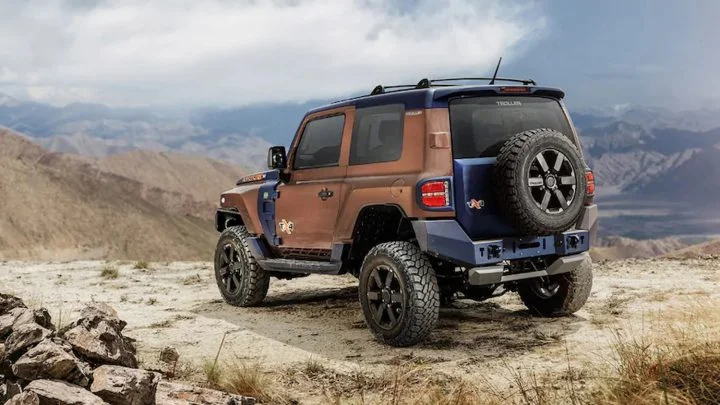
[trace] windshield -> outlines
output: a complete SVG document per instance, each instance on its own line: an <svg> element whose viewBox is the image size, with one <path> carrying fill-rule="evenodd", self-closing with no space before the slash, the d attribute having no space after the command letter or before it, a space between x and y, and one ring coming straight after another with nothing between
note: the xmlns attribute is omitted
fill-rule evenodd
<svg viewBox="0 0 720 405"><path fill-rule="evenodd" d="M495 157L504 143L513 135L526 130L542 128L549 128L559 131L572 140L572 132L568 121L560 104L556 99L532 96L510 97L483 97L461 98L450 102L450 116L454 157L458 159L464 158Z"/></svg>

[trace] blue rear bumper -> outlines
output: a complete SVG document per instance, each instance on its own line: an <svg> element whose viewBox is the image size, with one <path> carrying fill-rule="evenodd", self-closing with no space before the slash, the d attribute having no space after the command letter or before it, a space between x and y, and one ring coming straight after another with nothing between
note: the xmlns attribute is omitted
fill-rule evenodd
<svg viewBox="0 0 720 405"><path fill-rule="evenodd" d="M566 256L588 251L590 247L590 236L588 230L581 230L569 231L555 235L536 237L518 237L487 240L473 241L456 220L417 220L412 223L420 248L431 255L460 264L470 266L480 266L496 264L506 260L513 260L551 255Z"/></svg>

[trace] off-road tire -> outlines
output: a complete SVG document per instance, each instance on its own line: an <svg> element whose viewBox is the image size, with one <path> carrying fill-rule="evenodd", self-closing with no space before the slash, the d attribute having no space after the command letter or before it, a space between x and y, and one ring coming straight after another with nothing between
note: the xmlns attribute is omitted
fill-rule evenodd
<svg viewBox="0 0 720 405"><path fill-rule="evenodd" d="M500 208L516 230L528 235L546 235L565 231L571 228L580 217L586 194L585 164L578 150L568 138L560 132L550 129L535 129L519 133L511 137L502 147L498 155L493 178L496 197ZM528 174L534 158L540 151L554 149L562 152L574 169L575 185L575 195L569 207L559 214L549 214L536 205L530 191Z"/></svg>
<svg viewBox="0 0 720 405"><path fill-rule="evenodd" d="M360 276L359 297L367 325L378 340L391 346L402 347L413 345L425 339L436 325L439 315L440 297L436 274L430 262L423 252L413 243L397 241L384 243L375 246L366 256L361 267ZM380 265L390 267L399 279L404 293L404 309L396 326L391 329L384 329L377 324L373 316L368 293L372 269Z"/></svg>
<svg viewBox="0 0 720 405"><path fill-rule="evenodd" d="M556 293L550 297L544 297L538 294L532 284L540 281L537 279L527 280L521 283L518 289L518 293L522 301L533 314L545 317L554 317L568 315L576 312L583 307L591 293L593 277L592 272L592 263L591 259L585 259L574 271L548 277L553 282L557 282L559 287Z"/></svg>
<svg viewBox="0 0 720 405"><path fill-rule="evenodd" d="M265 299L269 287L270 275L259 266L252 254L247 240L250 236L245 226L233 226L225 229L221 235L217 245L214 259L215 265L215 274L218 287L224 300L229 304L240 307L249 307L258 305ZM222 272L221 266L222 249L230 243L237 253L242 263L240 283L240 287L236 293L232 294L227 292L222 281Z"/></svg>

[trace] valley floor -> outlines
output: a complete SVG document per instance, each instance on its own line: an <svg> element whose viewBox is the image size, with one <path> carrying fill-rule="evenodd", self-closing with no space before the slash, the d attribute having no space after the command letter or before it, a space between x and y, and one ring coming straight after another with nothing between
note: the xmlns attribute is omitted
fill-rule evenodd
<svg viewBox="0 0 720 405"><path fill-rule="evenodd" d="M266 304L258 308L234 308L224 303L219 296L210 263L198 262L150 263L147 269L142 263L89 261L56 263L8 261L0 263L0 290L21 296L29 306L46 306L57 323L70 322L87 301L104 301L115 307L128 325L124 334L138 340L139 357L146 368L158 367L158 354L164 346L175 346L181 355L177 373L184 379L204 382L211 377L207 369L220 349L217 370L252 369L260 374L253 376L267 386L254 393L269 402L317 403L332 400L368 403L416 394L398 388L397 379L407 379L410 388L423 377L442 388L447 381L463 381L496 398L522 402L526 382L560 391L589 389L594 380L588 370L611 369L614 361L613 345L621 336L638 336L657 327L658 316L682 317L685 311L716 307L720 299L720 261L695 259L677 260L652 259L610 262L595 266L594 292L585 308L572 317L547 319L531 317L514 293L483 303L461 300L441 310L439 326L426 343L402 350L377 344L365 326L357 298L356 280L352 277L312 276L289 281L272 280Z"/></svg>

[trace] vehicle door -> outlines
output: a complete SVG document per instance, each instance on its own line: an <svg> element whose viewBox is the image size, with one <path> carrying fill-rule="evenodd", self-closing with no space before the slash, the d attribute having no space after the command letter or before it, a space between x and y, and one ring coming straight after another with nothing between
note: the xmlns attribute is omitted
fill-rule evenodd
<svg viewBox="0 0 720 405"><path fill-rule="evenodd" d="M306 118L295 139L289 157L289 180L277 186L278 195L276 203L276 233L280 239L280 249L295 248L330 250L332 246L335 227L341 202L343 184L346 174L350 135L352 131L352 108L344 108L323 112Z"/></svg>

